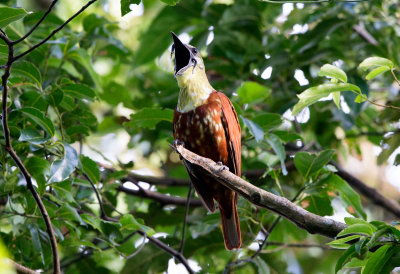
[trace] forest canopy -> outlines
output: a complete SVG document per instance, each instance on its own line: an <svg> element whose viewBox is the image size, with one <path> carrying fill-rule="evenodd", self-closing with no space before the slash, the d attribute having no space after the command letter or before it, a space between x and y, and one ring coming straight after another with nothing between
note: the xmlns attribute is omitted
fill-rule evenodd
<svg viewBox="0 0 400 274"><path fill-rule="evenodd" d="M6 0L0 2L0 67L2 98L0 145L0 268L11 273L110 273L332 273L356 270L365 273L389 273L400 268L399 200L400 196L400 96L400 4L397 0L345 1L167 0L109 0L95 1ZM229 97L237 113L242 131L242 179L215 164L174 143L172 121L178 99L179 89L174 74L171 32L197 48L204 61L208 79L214 88ZM239 250L226 251L222 236L219 212L208 213L192 189L185 165L200 167L222 184L238 193L238 212L242 234L242 246Z"/></svg>

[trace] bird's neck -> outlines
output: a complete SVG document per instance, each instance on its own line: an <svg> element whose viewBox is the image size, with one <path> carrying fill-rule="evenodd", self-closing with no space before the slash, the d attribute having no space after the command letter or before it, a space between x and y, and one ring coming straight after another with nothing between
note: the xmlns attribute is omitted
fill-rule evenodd
<svg viewBox="0 0 400 274"><path fill-rule="evenodd" d="M181 75L177 75L177 81L180 88L177 109L180 112L188 112L205 103L212 91L214 90L210 84L205 73L204 68L203 70L195 68L196 69L189 68Z"/></svg>

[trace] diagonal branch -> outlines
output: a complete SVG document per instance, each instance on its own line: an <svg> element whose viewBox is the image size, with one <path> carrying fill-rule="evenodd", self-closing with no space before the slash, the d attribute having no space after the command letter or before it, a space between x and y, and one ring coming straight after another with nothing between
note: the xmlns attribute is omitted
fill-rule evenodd
<svg viewBox="0 0 400 274"><path fill-rule="evenodd" d="M30 31L29 31L22 37L14 41L12 41L12 45L15 45L26 39L29 35L33 33L35 29L39 26L51 11L54 6L57 2L59 0L53 0L51 4L50 5L47 10L39 21L32 27Z"/></svg>
<svg viewBox="0 0 400 274"><path fill-rule="evenodd" d="M16 153L12 146L10 134L10 130L8 124L8 113L7 109L8 89L8 85L7 85L10 74L11 67L14 61L13 57L14 51L12 43L5 33L1 29L0 34L0 38L7 44L8 48L8 57L5 70L2 76L2 124L5 140L5 149L15 162L23 175L26 181L26 185L28 189L31 193L41 213L43 220L44 220L52 251L53 265L53 273L61 273L60 268L59 253L58 255L57 243L54 231L51 223L50 218L44 205L32 182L32 178L30 174L19 157Z"/></svg>
<svg viewBox="0 0 400 274"><path fill-rule="evenodd" d="M163 205L174 205L185 206L186 204L187 199L178 197L168 196L164 194L143 189L134 190L121 185L117 187L117 191L119 191L132 195L148 199L151 199L159 202ZM202 206L202 204L200 200L196 199L191 199L189 204L193 207L198 207Z"/></svg>
<svg viewBox="0 0 400 274"><path fill-rule="evenodd" d="M328 237L333 238L342 230L347 227L344 223L339 222L313 214L289 201L288 199L281 197L275 195L262 189L258 188L237 176L227 170L221 170L221 166L209 159L195 154L180 145L176 145L174 148L179 155L190 165L193 165L207 173L225 186L233 190L255 205L265 208L279 214L293 223L312 234L319 234Z"/></svg>
<svg viewBox="0 0 400 274"><path fill-rule="evenodd" d="M394 215L398 218L400 218L400 205L396 202L386 198L379 193L376 189L368 186L364 183L346 171L339 165L337 163L331 162L331 164L335 166L338 171L337 174L350 184L354 188L360 193L366 197L375 204L383 208Z"/></svg>
<svg viewBox="0 0 400 274"><path fill-rule="evenodd" d="M179 252L169 246L158 239L150 236L147 236L148 240L157 246L173 256L183 264L188 272L191 274L195 273L191 268L188 263L188 262L184 256ZM146 235L143 231L139 230L138 229L138 233L144 236Z"/></svg>
<svg viewBox="0 0 400 274"><path fill-rule="evenodd" d="M51 38L59 31L62 29L71 21L85 10L91 5L98 0L90 0L86 5L82 6L82 8L72 16L68 19L61 25L51 32L51 34L41 41L22 53L18 55L13 58L13 61L15 61L26 55L34 50L46 42Z"/></svg>

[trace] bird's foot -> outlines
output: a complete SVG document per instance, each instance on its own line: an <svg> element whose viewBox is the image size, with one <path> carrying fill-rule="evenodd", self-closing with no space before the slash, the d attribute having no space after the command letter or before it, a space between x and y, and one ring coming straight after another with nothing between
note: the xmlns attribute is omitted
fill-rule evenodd
<svg viewBox="0 0 400 274"><path fill-rule="evenodd" d="M220 166L221 166L219 170L219 172L222 172L224 170L228 170L229 172L229 167L228 167L224 165L222 165L224 164L220 161L216 163Z"/></svg>
<svg viewBox="0 0 400 274"><path fill-rule="evenodd" d="M173 142L173 145L176 147L180 145L184 146L184 142L181 141L177 139L176 138Z"/></svg>

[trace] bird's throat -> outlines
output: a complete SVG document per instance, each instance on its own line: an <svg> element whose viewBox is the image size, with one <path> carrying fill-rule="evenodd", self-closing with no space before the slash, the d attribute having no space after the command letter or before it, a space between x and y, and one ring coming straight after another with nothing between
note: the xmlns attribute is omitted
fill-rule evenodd
<svg viewBox="0 0 400 274"><path fill-rule="evenodd" d="M211 93L213 89L208 80L204 71L196 71L197 69L192 70L192 68L188 68L183 74L176 77L180 88L177 109L180 112L188 112L205 103Z"/></svg>

